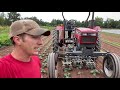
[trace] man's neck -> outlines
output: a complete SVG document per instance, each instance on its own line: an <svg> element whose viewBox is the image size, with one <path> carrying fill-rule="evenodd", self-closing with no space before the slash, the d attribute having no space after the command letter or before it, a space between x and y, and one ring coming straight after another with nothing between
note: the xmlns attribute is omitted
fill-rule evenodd
<svg viewBox="0 0 120 90"><path fill-rule="evenodd" d="M20 49L18 48L14 48L14 49L11 54L15 59L23 62L29 62L30 60L30 55L27 54Z"/></svg>

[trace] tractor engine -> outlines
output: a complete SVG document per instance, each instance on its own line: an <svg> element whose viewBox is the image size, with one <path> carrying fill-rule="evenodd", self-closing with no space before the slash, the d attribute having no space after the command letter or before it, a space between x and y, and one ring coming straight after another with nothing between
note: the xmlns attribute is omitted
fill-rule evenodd
<svg viewBox="0 0 120 90"><path fill-rule="evenodd" d="M88 28L76 28L74 35L77 48L77 52L79 50L83 51L83 53L86 52L86 55L88 51L88 54L93 51L100 51L100 41L99 30L100 30L99 26L96 27L94 29Z"/></svg>
<svg viewBox="0 0 120 90"><path fill-rule="evenodd" d="M92 29L90 28L76 28L74 29L74 33L72 33L71 41L72 41L74 41L70 43L70 41L69 43L67 42L64 43L67 44L68 48L67 46L65 51L68 52L66 53L71 52L70 54L65 55L64 59L63 62L64 60L63 66L68 66L72 67L70 66L81 68L85 66L87 68L89 68L94 69L95 67L96 66L94 61L96 60L98 56L94 56L93 53L95 52L99 52L100 50L100 39L99 34L100 28L101 27L97 26L96 27ZM64 40L67 41L65 40L69 41L71 40L68 37L67 39ZM77 52L81 53L81 55L79 54L77 54ZM68 46L71 46L72 45L72 49L71 47ZM76 47L76 49L73 48L74 47ZM70 50L67 50L68 49Z"/></svg>

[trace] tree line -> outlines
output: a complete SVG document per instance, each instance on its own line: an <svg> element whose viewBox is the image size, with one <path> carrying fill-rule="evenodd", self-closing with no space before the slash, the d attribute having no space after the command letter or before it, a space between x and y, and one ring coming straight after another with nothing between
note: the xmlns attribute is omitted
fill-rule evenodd
<svg viewBox="0 0 120 90"><path fill-rule="evenodd" d="M50 22L46 22L41 19L39 19L36 17L35 16L31 17L26 17L24 18L20 16L22 15L18 12L10 12L6 14L3 12L1 12L0 15L0 26L6 26L7 25L8 26L13 22L17 20L24 19L31 19L37 22L39 25L44 26L56 26L60 24L63 24L63 20L55 19L54 19ZM95 25L100 26L102 28L113 28L120 29L120 20L117 20L119 21L109 18L107 18L106 22L105 20L104 22L102 17L97 17L99 16L95 17ZM79 21L75 20L76 22L76 26L81 27L86 27L90 24L88 23L92 20L87 21L89 22L83 21Z"/></svg>

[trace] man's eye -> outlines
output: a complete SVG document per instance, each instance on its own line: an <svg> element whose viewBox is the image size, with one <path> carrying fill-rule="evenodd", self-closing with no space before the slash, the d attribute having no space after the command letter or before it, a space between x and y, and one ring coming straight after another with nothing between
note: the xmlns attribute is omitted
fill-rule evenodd
<svg viewBox="0 0 120 90"><path fill-rule="evenodd" d="M32 36L32 38L36 38L36 39L40 37L38 36Z"/></svg>
<svg viewBox="0 0 120 90"><path fill-rule="evenodd" d="M32 36L32 38L37 39L41 38L41 36Z"/></svg>

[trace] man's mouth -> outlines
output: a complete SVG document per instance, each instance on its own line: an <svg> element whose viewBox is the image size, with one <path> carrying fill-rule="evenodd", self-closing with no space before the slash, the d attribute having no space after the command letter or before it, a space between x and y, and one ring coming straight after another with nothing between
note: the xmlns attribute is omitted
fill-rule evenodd
<svg viewBox="0 0 120 90"><path fill-rule="evenodd" d="M40 51L40 49L41 48L37 47L33 49L35 49L35 51Z"/></svg>

